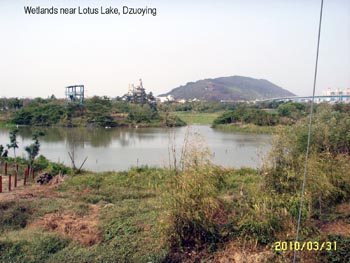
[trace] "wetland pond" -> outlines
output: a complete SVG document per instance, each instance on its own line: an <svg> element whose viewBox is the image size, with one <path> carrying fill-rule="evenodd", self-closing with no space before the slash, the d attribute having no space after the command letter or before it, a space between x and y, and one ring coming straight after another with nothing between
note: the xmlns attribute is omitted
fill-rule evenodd
<svg viewBox="0 0 350 263"><path fill-rule="evenodd" d="M209 149L212 154L214 163L226 167L248 167L257 168L261 166L263 158L271 147L271 135L234 133L217 130L205 125L192 125L188 127L174 128L140 128L136 129L124 128L113 128L109 129L101 128L73 128L51 127L46 128L20 127L17 139L19 147L16 151L17 156L27 157L24 147L32 143L31 135L34 130L42 130L46 135L40 138L41 145L40 153L52 161L63 163L69 167L71 163L68 153L74 151L75 161L78 168L86 156L88 158L83 168L94 172L127 170L131 167L146 165L150 166L169 167L169 152L175 145L176 153L180 153L186 134L195 134L194 138L199 138ZM9 128L0 128L0 144L6 146L9 142ZM12 148L9 152L9 156L14 157Z"/></svg>

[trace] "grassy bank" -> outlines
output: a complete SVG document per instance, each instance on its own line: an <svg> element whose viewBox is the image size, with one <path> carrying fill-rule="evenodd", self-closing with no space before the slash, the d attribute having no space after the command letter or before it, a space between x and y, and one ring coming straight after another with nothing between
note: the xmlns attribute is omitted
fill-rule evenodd
<svg viewBox="0 0 350 263"><path fill-rule="evenodd" d="M222 111L218 112L210 113L203 112L183 111L179 111L172 113L184 121L188 124L209 124L211 125L216 118L222 114Z"/></svg>
<svg viewBox="0 0 350 263"><path fill-rule="evenodd" d="M24 193L20 191L16 201L9 201L0 196L1 200L0 211L1 216L0 261L5 262L144 262L160 262L167 252L160 246L157 229L157 220L161 207L161 203L158 186L163 185L165 176L163 171L155 169L135 169L128 172L96 174L90 173L72 177L58 187L51 187L45 186L39 189L34 186L26 188ZM29 198L19 197L32 194ZM11 220L15 215L16 221Z"/></svg>
<svg viewBox="0 0 350 263"><path fill-rule="evenodd" d="M17 126L13 124L10 122L11 117L10 114L4 113L0 113L0 127L13 127Z"/></svg>
<svg viewBox="0 0 350 263"><path fill-rule="evenodd" d="M279 231L290 221L285 221L285 214L272 217L271 200L261 189L264 180L255 170L249 169L232 170L215 167L209 168L215 187L215 200L219 201L218 206L214 206L215 216L209 220L216 221L214 230L209 227L207 235L210 239L204 240L201 246L195 248L189 243L179 250L174 248L167 241L164 228L169 219L168 197L174 174L170 170L142 167L123 172L93 173L88 172L80 175L70 176L61 185L45 186L30 186L19 188L12 194L0 194L0 261L5 262L153 262L196 262L201 259L207 262L218 262L237 253L243 253L248 247L252 254L263 251L272 262L279 262L289 254L275 254L271 246L280 239L287 240L286 235ZM323 217L337 221L348 217L337 210L332 210L333 212ZM188 177L180 176L187 181L190 188L198 194L197 183ZM349 240L341 235L338 239L338 250L342 250ZM324 226L318 222L302 229L310 231L318 224L320 230ZM313 235L315 240L326 238L328 233L320 235L315 231ZM204 195L205 205L212 202ZM343 211L349 211L350 207L344 206ZM318 255L313 252L312 256L317 259ZM247 243L241 247L243 239ZM334 250L332 256L338 255ZM195 211L201 210L199 206ZM189 200L195 200L193 196Z"/></svg>
<svg viewBox="0 0 350 263"><path fill-rule="evenodd" d="M0 128L14 128L17 126L15 124L9 123L6 121L0 121Z"/></svg>
<svg viewBox="0 0 350 263"><path fill-rule="evenodd" d="M278 126L260 126L252 124L239 125L237 124L220 124L213 126L213 128L224 131L233 132L246 133L265 134L273 134L278 128Z"/></svg>
<svg viewBox="0 0 350 263"><path fill-rule="evenodd" d="M57 186L30 186L20 188L13 195L7 194L0 195L0 261L5 262L162 262L167 260L172 263L176 256L170 253L170 247L163 242L161 223L166 207L164 197L171 182L171 172L165 169L148 168L133 168L127 172L87 173L69 177L64 183ZM255 171L247 169L235 171L218 169L216 174L225 174L219 194L223 200L233 198L239 190L242 184L247 185L245 191L256 191L260 181Z"/></svg>

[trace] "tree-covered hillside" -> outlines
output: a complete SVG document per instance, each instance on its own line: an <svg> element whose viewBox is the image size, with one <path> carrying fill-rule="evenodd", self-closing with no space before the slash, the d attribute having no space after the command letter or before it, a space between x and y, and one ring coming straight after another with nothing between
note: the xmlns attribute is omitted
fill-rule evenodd
<svg viewBox="0 0 350 263"><path fill-rule="evenodd" d="M248 77L236 76L231 76L229 77L223 77L212 79L205 79L194 82L190 82L183 86L178 87L167 93L159 96L173 95L177 99L197 99L209 101L232 100L252 100L288 96L293 96L294 94L264 79L256 79Z"/></svg>

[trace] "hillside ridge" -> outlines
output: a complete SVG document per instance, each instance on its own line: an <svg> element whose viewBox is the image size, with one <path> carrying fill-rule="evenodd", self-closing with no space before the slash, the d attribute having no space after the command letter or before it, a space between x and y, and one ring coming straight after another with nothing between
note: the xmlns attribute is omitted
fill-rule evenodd
<svg viewBox="0 0 350 263"><path fill-rule="evenodd" d="M275 97L294 96L295 94L265 79L256 79L251 77L237 76L230 76L226 77L209 78L187 83L186 84L173 89L167 93L158 96L165 96L172 95L176 99L198 99L208 101L235 100L245 100L266 99Z"/></svg>

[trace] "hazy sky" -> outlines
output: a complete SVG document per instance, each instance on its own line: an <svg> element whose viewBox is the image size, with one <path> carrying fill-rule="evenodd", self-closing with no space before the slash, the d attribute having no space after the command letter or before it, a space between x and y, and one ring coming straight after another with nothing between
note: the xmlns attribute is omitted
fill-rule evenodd
<svg viewBox="0 0 350 263"><path fill-rule="evenodd" d="M320 0L263 0L181 1L83 0L0 0L0 97L33 97L37 96L46 97L52 94L63 98L66 85L85 84L88 96L99 95L117 96L126 93L129 83L137 83L139 78L143 79L145 89L159 95L185 83L201 79L235 75L266 79L299 95L311 95L315 59ZM344 89L350 87L350 0L325 0L319 66L317 93L329 87ZM118 15L25 15L23 7L28 5L46 7L114 7L121 8L125 6L143 8L147 6L157 8L157 16Z"/></svg>

